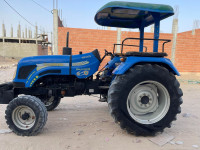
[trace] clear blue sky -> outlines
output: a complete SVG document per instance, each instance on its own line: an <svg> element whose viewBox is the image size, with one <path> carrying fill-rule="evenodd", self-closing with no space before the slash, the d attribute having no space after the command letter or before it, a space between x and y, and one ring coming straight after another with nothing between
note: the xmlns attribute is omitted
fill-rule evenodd
<svg viewBox="0 0 200 150"><path fill-rule="evenodd" d="M95 29L100 28L94 21L94 17L97 10L102 6L112 0L58 0L58 8L62 10L62 15L68 27L80 28L84 28ZM187 31L192 29L193 25L193 20L197 19L198 21L200 18L200 0L142 0L130 0L128 1L137 2L153 3L162 4L168 4L172 6L179 5L179 32ZM11 5L22 15L33 24L37 24L40 29L50 32L52 31L53 25L52 27L53 18L52 14L43 9L30 0L6 0ZM14 29L16 34L16 32L19 21L23 29L26 27L31 28L31 26L12 10L4 1L4 0L0 0L0 23L4 22L6 26L7 31L7 35L10 35L10 27L12 23ZM167 33L171 32L172 21L173 17L164 20L161 24L161 31ZM33 0L50 10L54 9L53 8L53 0ZM150 29L145 30L150 32ZM1 30L0 31L0 37L1 35Z"/></svg>

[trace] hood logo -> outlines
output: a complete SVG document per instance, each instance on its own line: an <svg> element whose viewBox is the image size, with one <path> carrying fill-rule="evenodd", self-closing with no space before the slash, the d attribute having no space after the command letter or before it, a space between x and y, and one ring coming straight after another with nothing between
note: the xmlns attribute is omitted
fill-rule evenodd
<svg viewBox="0 0 200 150"><path fill-rule="evenodd" d="M90 61L81 61L83 62L72 63L72 66L82 66L90 63L88 62Z"/></svg>
<svg viewBox="0 0 200 150"><path fill-rule="evenodd" d="M85 76L83 75L87 76L89 73L89 71L79 71L75 74L77 74L77 76Z"/></svg>

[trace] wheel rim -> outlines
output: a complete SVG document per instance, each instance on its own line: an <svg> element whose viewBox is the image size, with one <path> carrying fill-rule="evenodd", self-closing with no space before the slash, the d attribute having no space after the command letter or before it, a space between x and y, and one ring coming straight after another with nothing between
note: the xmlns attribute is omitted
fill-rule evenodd
<svg viewBox="0 0 200 150"><path fill-rule="evenodd" d="M27 130L33 127L35 123L36 117L34 112L30 107L22 105L23 106L20 106L16 107L12 113L12 119L14 124L19 128L23 130Z"/></svg>
<svg viewBox="0 0 200 150"><path fill-rule="evenodd" d="M166 88L161 84L155 81L145 81L136 85L130 92L127 99L127 109L131 117L137 122L143 124L152 124L157 122L161 120L167 113L169 109L170 105L170 97L168 92Z"/></svg>

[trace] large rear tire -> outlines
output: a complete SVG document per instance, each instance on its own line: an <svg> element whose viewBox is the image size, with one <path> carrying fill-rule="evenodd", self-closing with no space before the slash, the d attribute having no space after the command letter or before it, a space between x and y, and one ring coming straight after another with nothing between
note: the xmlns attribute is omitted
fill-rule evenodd
<svg viewBox="0 0 200 150"><path fill-rule="evenodd" d="M176 115L181 112L180 106L182 102L181 96L183 95L182 90L179 88L180 84L176 79L173 73L169 72L166 68L156 65L147 64L145 65L137 65L130 69L123 75L118 75L112 83L108 92L108 103L110 110L111 114L114 118L117 123L119 123L122 129L126 129L130 133L138 135L154 135L158 132L162 132L164 128L171 126L171 122L176 119Z"/></svg>
<svg viewBox="0 0 200 150"><path fill-rule="evenodd" d="M37 135L42 130L46 123L48 114L44 104L41 101L41 100L33 96L25 95L17 97L14 99L9 103L5 112L6 115L5 116L6 122L11 130L18 135L23 136L30 136Z"/></svg>

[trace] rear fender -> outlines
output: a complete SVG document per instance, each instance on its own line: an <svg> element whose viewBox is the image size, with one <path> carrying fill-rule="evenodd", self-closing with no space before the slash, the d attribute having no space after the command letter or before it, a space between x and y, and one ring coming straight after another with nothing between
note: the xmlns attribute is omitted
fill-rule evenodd
<svg viewBox="0 0 200 150"><path fill-rule="evenodd" d="M113 72L113 74L118 75L123 74L130 68L135 65L139 63L149 63L162 64L172 71L174 74L180 76L180 73L178 71L169 59L165 58L161 58L149 57L138 57L130 56L132 57L127 57L126 61L121 63Z"/></svg>

